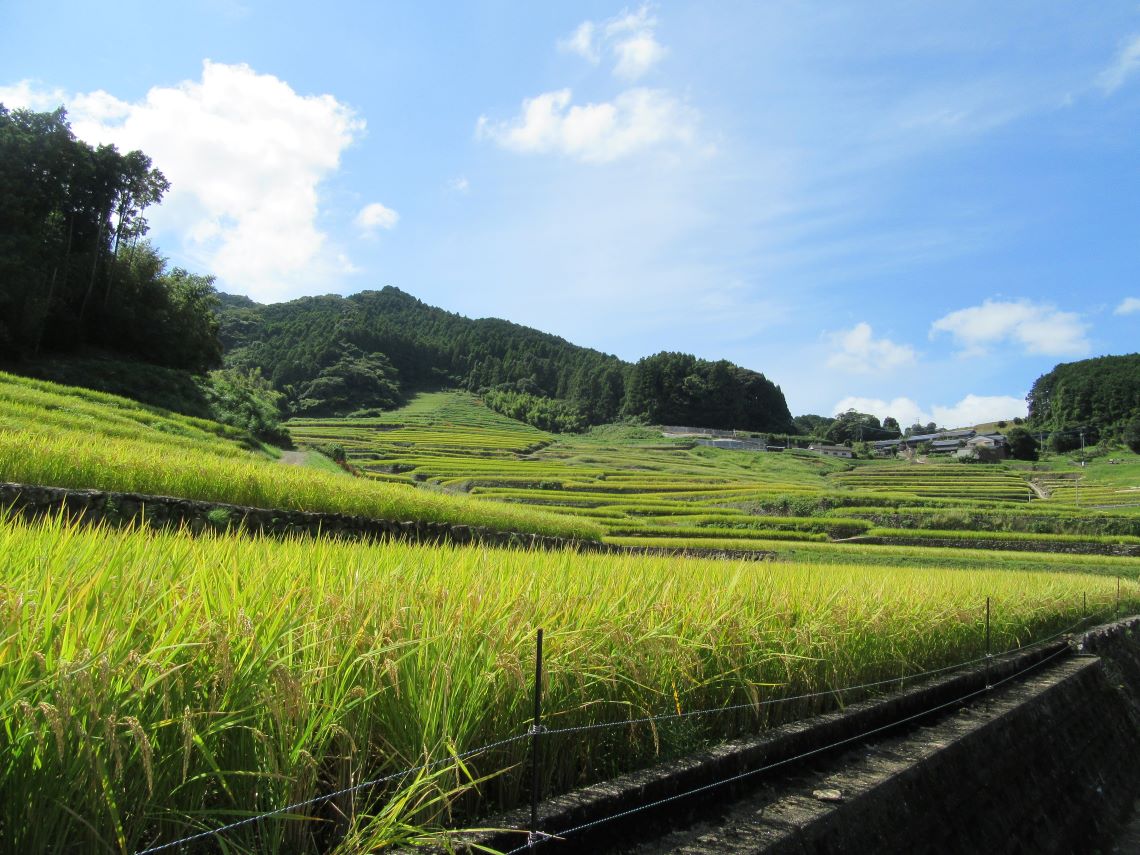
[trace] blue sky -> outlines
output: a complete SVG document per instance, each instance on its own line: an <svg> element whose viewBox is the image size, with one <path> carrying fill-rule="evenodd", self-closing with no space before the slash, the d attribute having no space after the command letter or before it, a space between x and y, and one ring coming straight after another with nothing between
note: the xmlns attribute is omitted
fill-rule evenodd
<svg viewBox="0 0 1140 855"><path fill-rule="evenodd" d="M175 264L217 276L219 288L266 301L395 285L429 303L471 316L506 317L631 360L665 349L729 359L763 372L782 386L793 412L831 413L853 405L880 415L955 425L1024 413L1023 397L1035 378L1060 361L1138 350L1140 329L1140 3L822 3L637 4L180 2L98 4L7 0L0 9L0 103L42 109L67 104L77 135L148 152L174 187L151 217L151 238Z"/></svg>

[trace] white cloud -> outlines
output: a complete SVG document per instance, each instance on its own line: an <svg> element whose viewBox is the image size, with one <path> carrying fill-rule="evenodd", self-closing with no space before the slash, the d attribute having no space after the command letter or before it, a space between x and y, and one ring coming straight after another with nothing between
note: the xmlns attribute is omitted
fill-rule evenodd
<svg viewBox="0 0 1140 855"><path fill-rule="evenodd" d="M606 22L604 30L616 59L614 74L622 79L633 80L640 78L665 56L666 50L655 38L654 32L658 21L650 15L649 6L643 5L635 12L625 14Z"/></svg>
<svg viewBox="0 0 1140 855"><path fill-rule="evenodd" d="M1028 413L1026 399L1010 396L982 396L970 394L952 406L933 405L932 410L933 420L940 426L951 428L956 427L966 427L1001 420L1011 420L1015 417L1026 417Z"/></svg>
<svg viewBox="0 0 1140 855"><path fill-rule="evenodd" d="M60 89L47 89L39 87L29 80L23 80L7 86L0 86L0 102L10 109L24 108L42 112L53 110L69 101L66 93Z"/></svg>
<svg viewBox="0 0 1140 855"><path fill-rule="evenodd" d="M874 339L871 325L862 321L850 330L829 335L835 349L827 361L827 366L854 373L881 373L902 365L914 362L917 353L910 346L897 344L887 339Z"/></svg>
<svg viewBox="0 0 1140 855"><path fill-rule="evenodd" d="M614 69L614 75L627 80L635 80L643 76L666 54L665 48L649 33L642 33L621 41L615 45L614 50L618 60Z"/></svg>
<svg viewBox="0 0 1140 855"><path fill-rule="evenodd" d="M1121 48L1111 65L1099 74L1098 81L1101 87L1106 93L1110 94L1120 88L1132 75L1140 70L1140 34L1132 36Z"/></svg>
<svg viewBox="0 0 1140 855"><path fill-rule="evenodd" d="M459 193L465 193L469 191L470 187L468 179L464 176L460 176L448 182L449 189Z"/></svg>
<svg viewBox="0 0 1140 855"><path fill-rule="evenodd" d="M596 66L600 61L603 47L608 47L615 60L613 74L622 79L631 81L636 80L648 73L667 53L667 49L656 40L655 33L657 19L651 15L649 6L644 5L633 12L627 11L600 24L586 20L578 26L570 36L557 42L559 49L579 55Z"/></svg>
<svg viewBox="0 0 1140 855"><path fill-rule="evenodd" d="M356 226L363 232L371 233L378 229L390 230L399 222L399 215L396 211L389 208L380 203L370 203L361 209L354 221Z"/></svg>
<svg viewBox="0 0 1140 855"><path fill-rule="evenodd" d="M1140 298L1132 297L1127 297L1114 309L1114 314L1119 315L1126 315L1140 312Z"/></svg>
<svg viewBox="0 0 1140 855"><path fill-rule="evenodd" d="M568 52L577 54L593 64L597 64L601 61L598 47L595 42L596 26L592 21L585 21L578 26L570 36L558 42L559 49Z"/></svg>
<svg viewBox="0 0 1140 855"><path fill-rule="evenodd" d="M570 88L549 92L523 101L520 117L508 122L492 122L484 116L479 119L476 131L479 138L491 139L503 148L522 153L556 153L595 163L609 162L650 148L670 144L691 145L695 136L695 119L694 112L662 90L635 88L621 93L613 101L572 106Z"/></svg>
<svg viewBox="0 0 1140 855"><path fill-rule="evenodd" d="M65 99L75 135L92 143L111 142L123 149L142 149L171 182L172 188L161 206L150 216L154 225L188 236L181 252L220 278L222 286L244 292L261 300L282 299L353 268L317 226L320 183L338 169L341 154L364 130L364 121L330 95L302 96L277 77L258 73L245 64L227 65L204 61L201 80L153 87L140 102L127 102L101 91L75 94ZM22 92L32 107L60 98L57 91L43 92L24 81L4 92Z"/></svg>
<svg viewBox="0 0 1140 855"><path fill-rule="evenodd" d="M839 401L833 409L833 413L838 414L850 409L875 415L881 419L892 415L904 429L915 423L926 424L932 421L943 428L969 427L979 424L1018 417L1024 418L1027 414L1026 400L1011 396L982 396L970 394L951 406L935 404L928 409L922 407L911 398L899 397L889 401L881 399L850 396Z"/></svg>
<svg viewBox="0 0 1140 855"><path fill-rule="evenodd" d="M949 332L961 348L962 356L978 356L986 354L990 347L1008 341L1022 346L1027 353L1052 356L1085 354L1090 346L1085 334L1088 327L1076 313L1059 311L1056 307L1048 304L1036 304L1028 300L1008 301L985 300L982 305L955 311L935 321L931 328L931 337L940 332Z"/></svg>
<svg viewBox="0 0 1140 855"><path fill-rule="evenodd" d="M595 163L609 162L646 149L668 143L692 144L694 138L695 112L664 90L635 87L622 92L611 100L598 103L572 104L572 91L568 88L547 92L523 100L520 116L508 121L494 121L482 115L476 125L476 138L493 140L503 148L522 153L556 153ZM633 11L628 11L602 22L584 21L568 36L557 43L559 50L579 55L593 64L598 64L607 48L614 58L613 75L625 81L637 81L668 53L654 36L657 21L646 4Z"/></svg>

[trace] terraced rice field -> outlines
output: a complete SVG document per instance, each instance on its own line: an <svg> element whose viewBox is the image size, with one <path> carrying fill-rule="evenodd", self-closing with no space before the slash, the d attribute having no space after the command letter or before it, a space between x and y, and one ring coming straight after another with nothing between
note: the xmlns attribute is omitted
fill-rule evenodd
<svg viewBox="0 0 1140 855"><path fill-rule="evenodd" d="M28 524L0 514L0 789L0 837L15 851L131 852L432 761L432 770L233 830L215 848L236 853L352 852L444 839L443 825L463 825L527 799L522 738L457 762L455 754L525 733L530 703L529 665L536 626L547 630L548 725L615 725L544 743L544 791L557 792L853 698L843 687L958 663L982 652L984 600L994 603L994 647L1012 649L1117 609L1140 605L1140 558L959 547L1032 536L1045 549L1101 546L1128 550L1140 539L1140 516L1012 496L1013 482L1030 474L1013 467L942 467L842 461L801 453L739 453L669 441L647 428L611 426L583 436L556 437L496 415L463 393L436 393L380 419L295 421L294 437L315 446L341 445L367 479L282 466L238 433L112 398L0 375L0 478L25 482L106 488L388 516L414 515L590 536L633 546L771 553L775 562L713 561L681 556L605 555L335 542L72 527L56 519ZM726 709L721 713L645 726L632 720L660 713ZM1100 476L1116 491L1132 477L1122 467ZM915 536L947 546L900 546Z"/></svg>
<svg viewBox="0 0 1140 855"><path fill-rule="evenodd" d="M467 498L348 478L329 473L280 465L274 458L280 453L260 446L239 432L212 422L172 414L119 397L0 373L0 480L28 484L134 492L269 508L346 513L370 517L464 523L504 530L588 538L597 537L602 531L589 521L544 513L540 509L475 502Z"/></svg>
<svg viewBox="0 0 1140 855"><path fill-rule="evenodd" d="M296 420L289 427L299 442L340 444L369 477L415 483L499 503L531 506L598 524L608 541L626 546L791 553L795 544L844 541L853 549L861 537L984 546L1006 540L1010 549L1071 550L1081 543L1091 550L1134 545L1140 529L1133 517L1071 505L1060 495L1043 502L1026 477L1068 477L1027 471L1011 465L838 460L798 450L775 454L709 449L647 428L608 426L582 436L554 436L497 415L466 393L437 393L418 397L411 407L369 420Z"/></svg>
<svg viewBox="0 0 1140 855"><path fill-rule="evenodd" d="M985 465L967 465L959 463L916 463L889 461L874 467L866 467L834 475L832 481L837 485L855 490L911 495L921 497L1013 502L1030 501L1033 495L1032 489L1020 474Z"/></svg>
<svg viewBox="0 0 1140 855"><path fill-rule="evenodd" d="M1104 464L1098 467L1101 471L1088 474L1084 471L1038 474L1031 479L1046 495L1046 500L1058 504L1095 509L1132 510L1140 513L1140 485L1120 485L1099 481L1096 476L1106 474Z"/></svg>

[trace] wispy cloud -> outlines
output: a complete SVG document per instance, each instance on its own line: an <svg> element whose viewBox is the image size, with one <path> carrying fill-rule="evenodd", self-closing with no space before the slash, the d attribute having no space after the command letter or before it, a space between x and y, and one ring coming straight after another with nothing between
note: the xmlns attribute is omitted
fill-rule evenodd
<svg viewBox="0 0 1140 855"><path fill-rule="evenodd" d="M656 38L655 31L658 23L647 4L634 11L627 11L603 22L584 21L567 37L558 42L559 49L576 54L595 65L600 63L603 51L608 47L614 59L613 74L626 81L636 80L643 76L665 57L667 50Z"/></svg>
<svg viewBox="0 0 1140 855"><path fill-rule="evenodd" d="M1114 314L1119 315L1127 315L1140 312L1140 298L1134 297L1127 297L1114 309Z"/></svg>
<svg viewBox="0 0 1140 855"><path fill-rule="evenodd" d="M1124 42L1110 66L1103 70L1098 77L1098 83L1106 94L1111 94L1124 85L1131 76L1140 70L1140 33L1131 36Z"/></svg>
<svg viewBox="0 0 1140 855"><path fill-rule="evenodd" d="M354 220L355 224L360 231L369 234L375 233L377 229L389 230L395 227L399 220L399 215L396 211L376 202L367 205L361 209Z"/></svg>
<svg viewBox="0 0 1140 855"><path fill-rule="evenodd" d="M962 356L979 356L987 354L991 347L1004 343L1020 345L1027 353L1048 356L1081 355L1087 352L1090 346L1085 334L1089 326L1075 313L1061 311L1051 304L1036 304L1029 300L1009 301L985 300L982 305L967 308L952 312L934 322L931 328L931 338L941 332L949 333L960 347Z"/></svg>
<svg viewBox="0 0 1140 855"><path fill-rule="evenodd" d="M596 65L600 62L601 56L597 39L597 26L591 21L583 21L570 36L557 42L559 49L567 52L576 54L591 63Z"/></svg>
<svg viewBox="0 0 1140 855"><path fill-rule="evenodd" d="M900 366L912 363L917 356L913 348L907 345L899 345L885 338L874 339L872 327L867 322L861 322L849 330L829 335L834 349L827 361L827 366L852 373L883 373Z"/></svg>
<svg viewBox="0 0 1140 855"><path fill-rule="evenodd" d="M184 237L180 249L222 280L224 285L264 300L285 298L322 279L352 271L351 263L330 243L318 224L321 183L338 170L341 153L364 132L364 121L330 95L303 96L278 77L257 72L248 66L204 62L201 79L152 88L140 102L123 101L103 91L68 95L24 81L0 93L5 104L40 109L66 103L75 135L92 143L115 143L124 149L143 149L173 184L170 193L151 219L171 226L174 233Z"/></svg>
<svg viewBox="0 0 1140 855"><path fill-rule="evenodd" d="M521 153L553 153L568 156L585 162L606 163L652 148L668 145L690 146L695 140L696 113L663 90L636 88L620 93L613 101L573 105L571 89L548 92L523 101L520 115L512 121L495 122L482 115L475 130L478 138L491 140L506 149Z"/></svg>

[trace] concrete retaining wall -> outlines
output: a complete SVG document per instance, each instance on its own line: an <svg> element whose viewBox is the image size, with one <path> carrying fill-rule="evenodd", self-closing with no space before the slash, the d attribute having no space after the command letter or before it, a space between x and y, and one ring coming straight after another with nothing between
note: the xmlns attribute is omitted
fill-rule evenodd
<svg viewBox="0 0 1140 855"><path fill-rule="evenodd" d="M975 669L776 730L546 801L540 807L540 829L551 833L599 820L758 768L788 761L786 766L602 824L561 841L544 842L537 851L552 853L618 852L651 855L668 852L803 855L866 852L1027 852L1058 853L1102 851L1125 822L1140 789L1140 618L1097 629L1079 638L995 662L990 676L993 682L1039 662L1026 680L975 700L976 711L963 715L958 703L896 737L884 726L986 686L984 671ZM499 832L470 841L506 850L525 842L525 835ZM527 828L530 816L523 810L487 821L498 828ZM870 747L858 740L800 761L794 759L881 727ZM812 796L818 786L840 786L843 797L834 803Z"/></svg>

